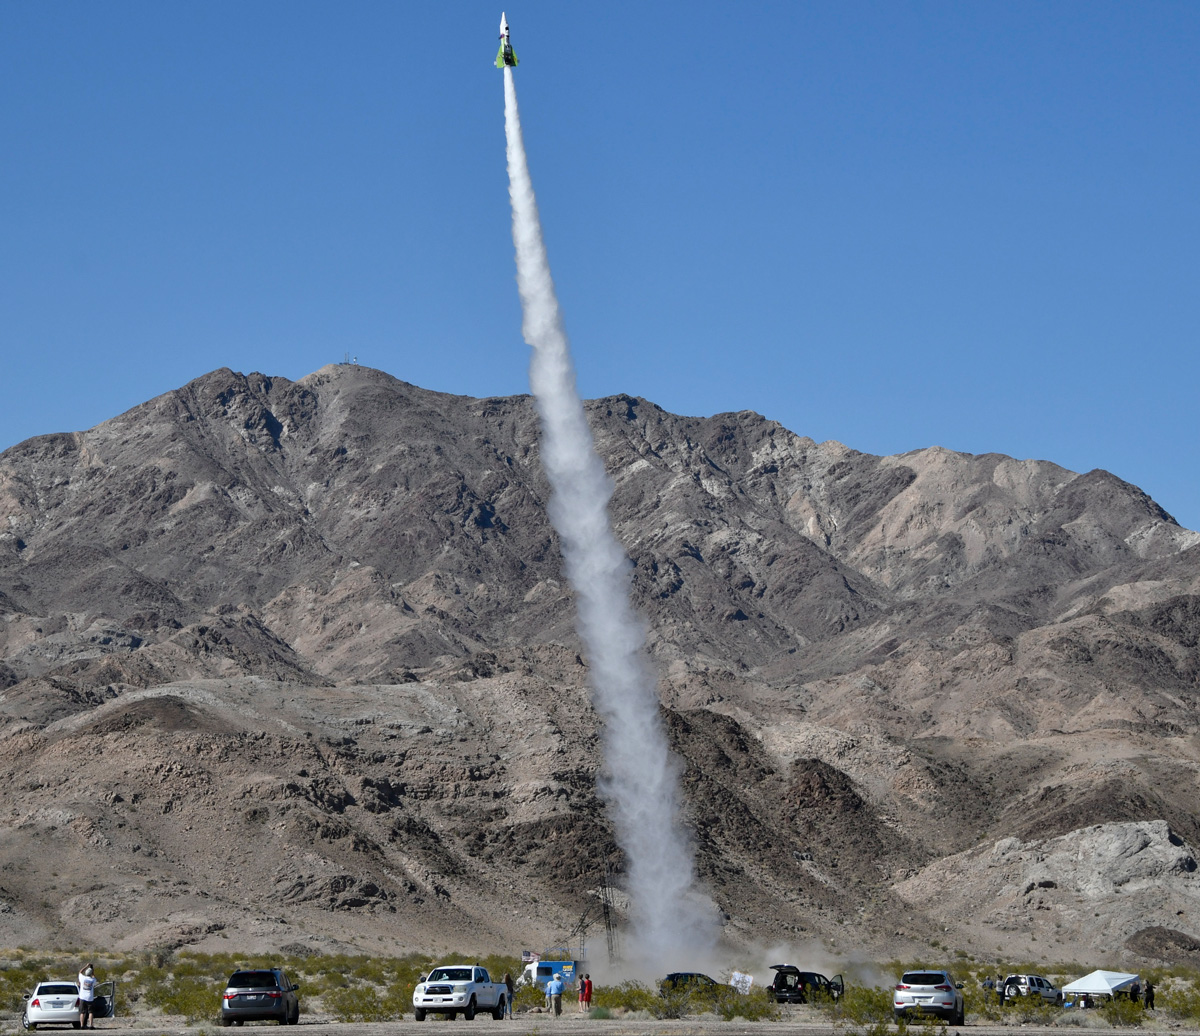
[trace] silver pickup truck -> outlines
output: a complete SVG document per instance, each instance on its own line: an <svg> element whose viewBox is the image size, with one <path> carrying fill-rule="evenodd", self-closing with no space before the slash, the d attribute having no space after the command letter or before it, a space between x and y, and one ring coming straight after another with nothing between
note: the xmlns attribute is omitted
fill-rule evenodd
<svg viewBox="0 0 1200 1036"><path fill-rule="evenodd" d="M423 1021L429 1013L445 1015L451 1021L461 1012L465 1020L472 1020L478 1011L488 1011L496 1021L504 1017L507 992L506 984L492 982L486 969L477 965L446 965L433 968L426 979L417 985L412 996L415 1021Z"/></svg>

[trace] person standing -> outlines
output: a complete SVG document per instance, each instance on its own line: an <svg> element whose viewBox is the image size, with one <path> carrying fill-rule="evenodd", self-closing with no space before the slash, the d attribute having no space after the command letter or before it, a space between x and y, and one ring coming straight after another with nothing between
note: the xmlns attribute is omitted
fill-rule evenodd
<svg viewBox="0 0 1200 1036"><path fill-rule="evenodd" d="M583 979L582 1000L584 1010L590 1012L592 999L593 987L592 981L589 974L585 974Z"/></svg>
<svg viewBox="0 0 1200 1036"><path fill-rule="evenodd" d="M510 973L504 973L503 982L506 988L505 1011L504 1016L511 1020L512 1016L512 1005L514 990L514 981Z"/></svg>
<svg viewBox="0 0 1200 1036"><path fill-rule="evenodd" d="M585 981L582 975L577 976L578 1008L578 1013L583 1013L585 1009Z"/></svg>
<svg viewBox="0 0 1200 1036"><path fill-rule="evenodd" d="M93 965L89 962L79 974L77 979L79 1011L79 1027L85 1029L90 1028L94 1029L94 1004L96 983Z"/></svg>
<svg viewBox="0 0 1200 1036"><path fill-rule="evenodd" d="M551 1010L555 1017L561 1016L562 1010L562 996L565 988L559 973L554 973L552 979L546 985L546 994L550 1002Z"/></svg>
<svg viewBox="0 0 1200 1036"><path fill-rule="evenodd" d="M1154 1009L1154 987L1151 981L1147 980L1145 984L1143 994L1144 996L1143 1005L1145 1009L1150 1010Z"/></svg>

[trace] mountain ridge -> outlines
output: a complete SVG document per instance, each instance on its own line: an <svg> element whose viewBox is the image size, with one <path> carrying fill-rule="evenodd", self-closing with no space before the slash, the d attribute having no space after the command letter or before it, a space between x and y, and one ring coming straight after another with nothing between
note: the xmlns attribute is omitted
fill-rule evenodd
<svg viewBox="0 0 1200 1036"><path fill-rule="evenodd" d="M301 920L313 941L431 946L447 931L480 944L555 942L621 858L595 788L603 734L591 708L537 454L537 416L530 396L481 399L429 392L367 368L334 364L297 381L216 370L87 431L32 438L0 454L0 734L10 753L1 805L12 821L0 855L19 875L0 933L25 923L43 939L70 937L101 893L60 912L22 904L38 873L33 847L56 837L77 871L91 852L113 859L130 919L109 922L114 939L278 939ZM947 927L897 891L923 869L1007 838L1036 843L1091 826L1157 821L1195 846L1200 655L1200 534L1182 528L1140 490L1101 470L1079 474L1049 463L931 448L883 458L803 437L750 412L685 418L622 394L584 404L614 488L610 514L631 562L631 595L646 624L703 884L725 918L727 940L746 948L779 933L866 952L903 952ZM1088 923L1065 889L1027 922L1048 953L1111 945L1103 924L1134 916L1115 907ZM232 923L228 904L253 885L286 888L285 909ZM188 771L189 791L169 796L147 771L116 767L110 752ZM957 933L976 949L1014 946L1009 915L993 924L962 921ZM240 885L219 874L232 847L246 856ZM87 782L70 773L62 745L79 742ZM508 912L502 921L472 901L483 889ZM1181 917L1147 908L1146 925L1172 929ZM539 888L538 910L528 910L521 888ZM64 808L76 818L57 825L43 819ZM163 905L163 882L187 891Z"/></svg>

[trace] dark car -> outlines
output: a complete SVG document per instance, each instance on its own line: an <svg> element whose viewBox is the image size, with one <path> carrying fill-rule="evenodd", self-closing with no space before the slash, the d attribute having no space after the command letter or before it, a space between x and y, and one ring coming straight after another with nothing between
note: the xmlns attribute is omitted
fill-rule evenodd
<svg viewBox="0 0 1200 1036"><path fill-rule="evenodd" d="M814 994L820 999L838 1000L844 992L844 982L840 974L831 979L821 974L809 971L803 971L792 965L774 965L770 967L777 973L770 989L777 1003L807 1004Z"/></svg>
<svg viewBox="0 0 1200 1036"><path fill-rule="evenodd" d="M241 1025L246 1021L272 1020L291 1025L297 1024L299 1015L298 985L291 982L281 968L234 971L223 994L220 1021L221 1026Z"/></svg>
<svg viewBox="0 0 1200 1036"><path fill-rule="evenodd" d="M721 985L709 976L701 973L685 972L668 974L660 983L660 991L663 995L677 990L690 989L698 989L703 990L712 989Z"/></svg>

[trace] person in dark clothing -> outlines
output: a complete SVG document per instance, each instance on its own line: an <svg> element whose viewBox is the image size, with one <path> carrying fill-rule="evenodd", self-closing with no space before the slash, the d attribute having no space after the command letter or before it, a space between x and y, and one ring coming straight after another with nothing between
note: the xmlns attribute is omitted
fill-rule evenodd
<svg viewBox="0 0 1200 1036"><path fill-rule="evenodd" d="M510 1019L512 1018L512 1002L514 991L514 981L510 973L506 972L502 980L506 988L506 994L504 1016Z"/></svg>
<svg viewBox="0 0 1200 1036"><path fill-rule="evenodd" d="M1143 1003L1145 1009L1149 1010L1154 1008L1154 986L1148 979L1145 984L1143 994L1144 998Z"/></svg>

